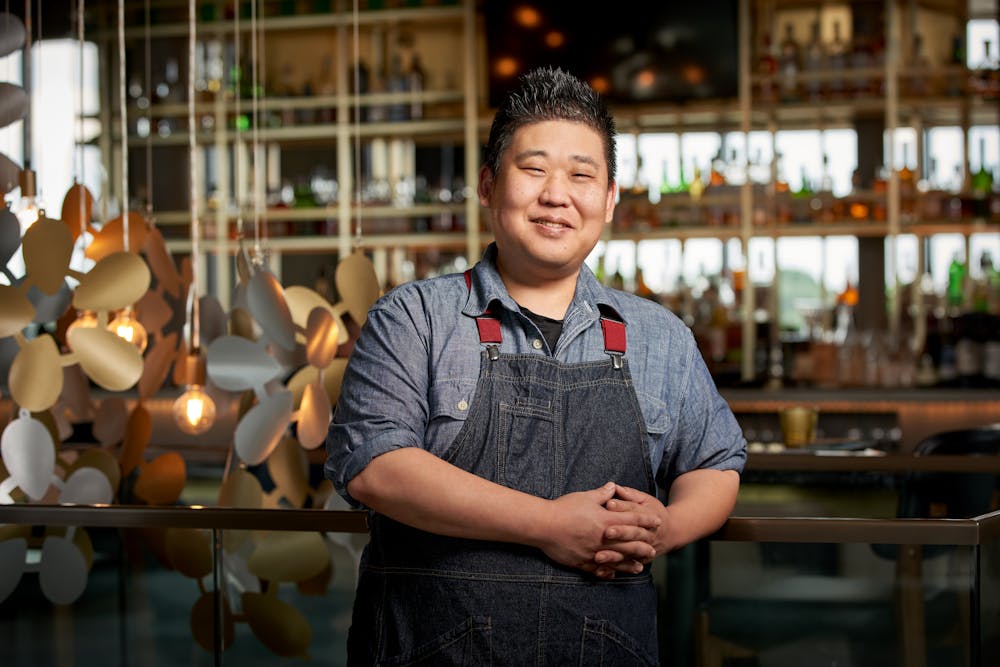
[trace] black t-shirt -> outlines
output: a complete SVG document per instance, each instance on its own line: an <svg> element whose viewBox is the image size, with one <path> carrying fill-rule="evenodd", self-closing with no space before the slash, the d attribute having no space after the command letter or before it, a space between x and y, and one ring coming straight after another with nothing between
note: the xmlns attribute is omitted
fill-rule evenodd
<svg viewBox="0 0 1000 667"><path fill-rule="evenodd" d="M561 333L563 326L563 321L554 319L534 313L521 305L521 312L535 323L545 339L550 351L554 350Z"/></svg>

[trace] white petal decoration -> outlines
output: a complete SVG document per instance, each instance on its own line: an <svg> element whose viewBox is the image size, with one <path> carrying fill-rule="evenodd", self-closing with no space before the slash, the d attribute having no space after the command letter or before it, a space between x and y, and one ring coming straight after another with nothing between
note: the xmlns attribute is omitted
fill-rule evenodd
<svg viewBox="0 0 1000 667"><path fill-rule="evenodd" d="M261 327L266 338L286 350L293 350L295 346L295 327L279 281L273 274L265 270L259 270L250 278L248 293L248 301L251 313L254 319Z"/></svg>
<svg viewBox="0 0 1000 667"><path fill-rule="evenodd" d="M51 483L55 462L55 447L48 429L39 421L32 417L23 409L20 417L9 423L0 438L0 449L4 464L19 488L33 501L38 501L44 496Z"/></svg>
<svg viewBox="0 0 1000 667"><path fill-rule="evenodd" d="M224 336L213 341L206 351L206 371L213 384L228 391L243 391L249 389L258 389L282 374L282 368L274 358L268 354L264 346L240 336Z"/></svg>
<svg viewBox="0 0 1000 667"><path fill-rule="evenodd" d="M62 537L50 536L43 541L39 579L40 586L47 599L56 604L71 604L82 594L86 587L87 579L87 564L83 555L74 543Z"/></svg>
<svg viewBox="0 0 1000 667"><path fill-rule="evenodd" d="M307 449L314 449L324 442L332 419L332 408L325 389L316 381L305 386L300 405L296 434L301 445Z"/></svg>
<svg viewBox="0 0 1000 667"><path fill-rule="evenodd" d="M290 391L280 391L262 399L260 403L248 411L237 426L235 434L235 450L242 460L252 466L264 461L277 445L288 426L291 419L293 408L293 397Z"/></svg>
<svg viewBox="0 0 1000 667"><path fill-rule="evenodd" d="M16 589L26 565L27 543L24 538L14 538L0 541L0 604Z"/></svg>
<svg viewBox="0 0 1000 667"><path fill-rule="evenodd" d="M109 504L113 498L113 491L109 481L105 474L96 468L88 467L78 468L67 480L60 496L60 504Z"/></svg>

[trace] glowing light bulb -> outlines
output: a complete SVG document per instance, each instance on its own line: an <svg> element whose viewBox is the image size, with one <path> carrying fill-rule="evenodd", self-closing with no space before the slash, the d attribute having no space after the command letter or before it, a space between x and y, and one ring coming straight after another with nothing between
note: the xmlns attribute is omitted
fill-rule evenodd
<svg viewBox="0 0 1000 667"><path fill-rule="evenodd" d="M14 211L22 226L25 230L37 221L44 214L44 210L38 197L35 185L35 171L26 168L21 171L19 181L21 192L21 199Z"/></svg>
<svg viewBox="0 0 1000 667"><path fill-rule="evenodd" d="M214 424L216 409L214 401L204 390L201 385L186 385L186 391L175 400L172 411L175 422L183 432L193 435L197 435L205 432Z"/></svg>
<svg viewBox="0 0 1000 667"><path fill-rule="evenodd" d="M145 351L148 341L148 336L144 327L135 317L131 308L125 308L109 323L108 329L134 346L141 352Z"/></svg>
<svg viewBox="0 0 1000 667"><path fill-rule="evenodd" d="M95 328L99 325L96 315L93 311L84 310L78 312L77 318L67 327L65 336L67 345L71 346L70 342L71 336L71 332L77 329L86 328Z"/></svg>

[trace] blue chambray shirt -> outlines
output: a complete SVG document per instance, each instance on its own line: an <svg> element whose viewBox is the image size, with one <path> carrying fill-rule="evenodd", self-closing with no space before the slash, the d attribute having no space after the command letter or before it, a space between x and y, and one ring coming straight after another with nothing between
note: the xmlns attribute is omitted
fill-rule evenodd
<svg viewBox="0 0 1000 667"><path fill-rule="evenodd" d="M500 353L552 355L564 364L606 359L598 304L610 305L626 323L627 351L625 355L646 425L652 467L658 484L665 490L678 475L700 468L742 471L746 455L743 434L725 400L720 396L686 325L667 309L647 299L603 286L584 264L555 350L550 351L540 332L508 294L495 266L496 248L492 243L472 271L472 287L468 289L462 273L403 284L375 302L350 357L326 445L325 475L348 501L347 483L381 453L404 447L420 447L440 456L456 438L473 404L483 353L475 320L492 302L499 304L503 340Z"/></svg>

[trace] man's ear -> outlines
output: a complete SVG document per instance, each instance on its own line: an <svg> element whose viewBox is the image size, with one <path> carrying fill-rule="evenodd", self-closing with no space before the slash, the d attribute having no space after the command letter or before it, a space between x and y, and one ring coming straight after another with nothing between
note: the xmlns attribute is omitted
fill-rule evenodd
<svg viewBox="0 0 1000 667"><path fill-rule="evenodd" d="M490 207L490 199L494 184L494 177L492 171L485 165L480 168L477 192L480 204L484 207Z"/></svg>
<svg viewBox="0 0 1000 667"><path fill-rule="evenodd" d="M615 205L618 190L617 181L612 181L608 190L606 202L605 224L610 224L613 220Z"/></svg>

